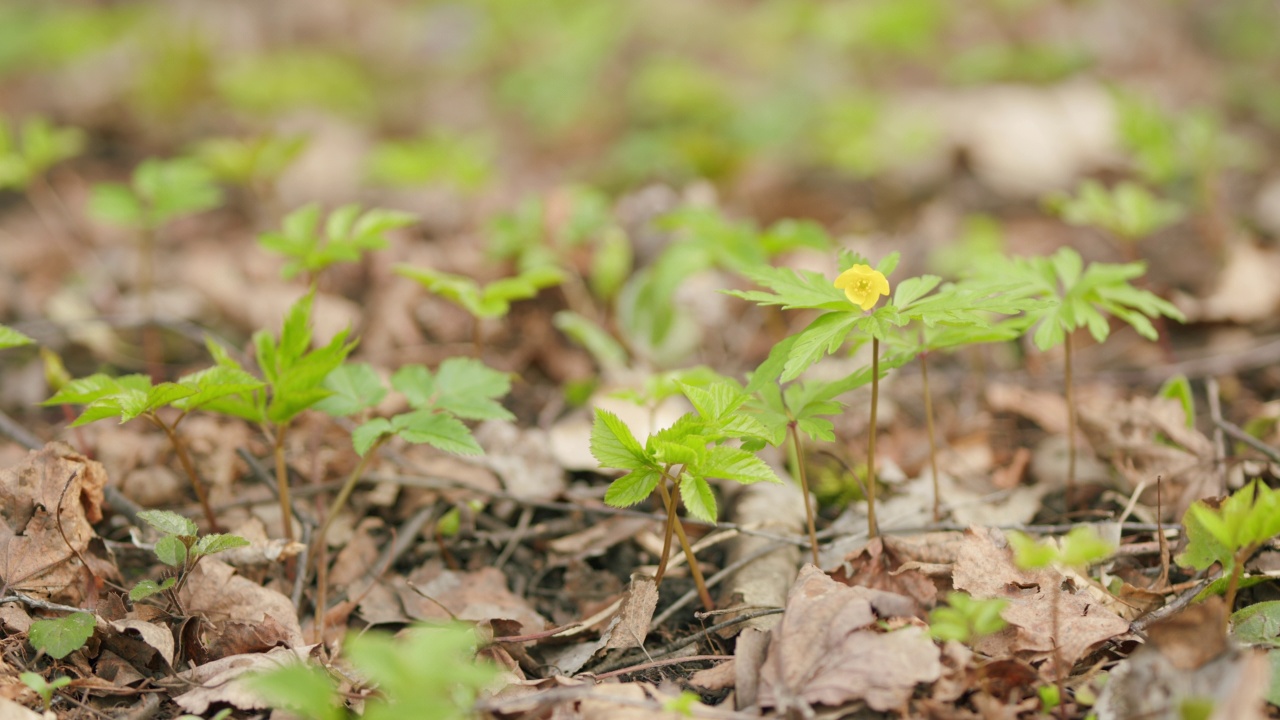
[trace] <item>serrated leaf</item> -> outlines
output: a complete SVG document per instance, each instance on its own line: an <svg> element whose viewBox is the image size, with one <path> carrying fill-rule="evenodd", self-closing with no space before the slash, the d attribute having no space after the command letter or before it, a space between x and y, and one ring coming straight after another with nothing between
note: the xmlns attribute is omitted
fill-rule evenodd
<svg viewBox="0 0 1280 720"><path fill-rule="evenodd" d="M1039 542L1020 532L1013 531L1006 534L1009 544L1013 551L1015 564L1022 569L1033 569L1047 566L1057 559L1058 553L1055 548L1043 542Z"/></svg>
<svg viewBox="0 0 1280 720"><path fill-rule="evenodd" d="M136 602L152 596L171 588L176 584L176 577L169 577L159 584L151 580L144 580L140 582L131 589L129 593L129 597L131 601Z"/></svg>
<svg viewBox="0 0 1280 720"><path fill-rule="evenodd" d="M740 407L749 397L733 383L722 381L711 384L704 388L684 383L678 383L679 388L701 416L708 420L716 420Z"/></svg>
<svg viewBox="0 0 1280 720"><path fill-rule="evenodd" d="M615 371L626 367L628 363L628 354L621 344L610 335L606 330L585 317L571 311L558 311L553 317L553 325L571 339L587 350L601 367L608 371Z"/></svg>
<svg viewBox="0 0 1280 720"><path fill-rule="evenodd" d="M833 352L840 347L859 319L856 314L848 312L831 312L819 317L797 335L785 364L781 380L787 382L793 380L824 356Z"/></svg>
<svg viewBox="0 0 1280 720"><path fill-rule="evenodd" d="M697 469L702 476L726 479L745 484L750 484L761 481L778 483L782 482L768 464L750 452L729 446L719 446L709 449L707 458Z"/></svg>
<svg viewBox="0 0 1280 720"><path fill-rule="evenodd" d="M138 512L138 517L158 531L166 535L193 537L198 534L198 529L195 523L191 520L174 512L162 510L144 510Z"/></svg>
<svg viewBox="0 0 1280 720"><path fill-rule="evenodd" d="M449 411L462 418L476 420L499 419L514 420L514 416L493 399L507 394L510 389L510 374L491 369L478 359L455 357L444 361L437 370L435 384L438 391L435 401L435 408Z"/></svg>
<svg viewBox="0 0 1280 720"><path fill-rule="evenodd" d="M118 392L122 389L117 379L102 373L98 373L84 378L74 379L69 382L52 397L40 404L44 406L52 406L64 404L87 405L97 400Z"/></svg>
<svg viewBox="0 0 1280 720"><path fill-rule="evenodd" d="M355 450L362 458L379 441L395 432L394 428L389 420L382 418L374 418L355 428L352 432L352 442Z"/></svg>
<svg viewBox="0 0 1280 720"><path fill-rule="evenodd" d="M771 292L751 291L725 291L729 294L765 306L779 305L784 309L814 309L839 310L848 306L848 301L843 292L834 286L831 279L817 272L760 266L743 271L745 275L758 285L768 288Z"/></svg>
<svg viewBox="0 0 1280 720"><path fill-rule="evenodd" d="M680 480L681 500L691 515L706 522L715 523L718 516L718 510L715 495L713 490L705 479L685 473Z"/></svg>
<svg viewBox="0 0 1280 720"><path fill-rule="evenodd" d="M186 375L179 379L178 384L193 390L193 394L174 401L171 405L183 410L201 409L225 398L247 394L265 387L264 383L238 367L226 365L218 365Z"/></svg>
<svg viewBox="0 0 1280 720"><path fill-rule="evenodd" d="M33 647L44 652L54 659L61 659L84 646L96 627L96 618L87 612L79 612L57 619L32 621L27 638Z"/></svg>
<svg viewBox="0 0 1280 720"><path fill-rule="evenodd" d="M316 409L333 416L342 417L352 415L377 406L386 395L387 390L377 373L369 363L348 363L340 366L328 374L323 381L323 387L333 393L315 405Z"/></svg>
<svg viewBox="0 0 1280 720"><path fill-rule="evenodd" d="M613 413L597 408L590 441L590 451L602 467L637 470L652 464L647 454L625 423Z"/></svg>
<svg viewBox="0 0 1280 720"><path fill-rule="evenodd" d="M0 324L0 349L6 349L31 344L35 341L28 336L12 328Z"/></svg>
<svg viewBox="0 0 1280 720"><path fill-rule="evenodd" d="M908 309L913 303L933 290L940 284L941 278L932 274L907 279L898 284L891 303L901 311Z"/></svg>
<svg viewBox="0 0 1280 720"><path fill-rule="evenodd" d="M167 565L174 567L180 567L184 565L188 556L188 551L187 547L181 538L175 535L166 535L155 542L154 551L158 559Z"/></svg>
<svg viewBox="0 0 1280 720"><path fill-rule="evenodd" d="M193 556L211 555L230 549L250 546L249 540L236 535L215 533L201 537L191 549Z"/></svg>
<svg viewBox="0 0 1280 720"><path fill-rule="evenodd" d="M662 475L657 469L643 466L613 481L606 491L604 500L608 506L621 508L633 506L643 501L653 493L662 479Z"/></svg>
<svg viewBox="0 0 1280 720"><path fill-rule="evenodd" d="M409 442L429 444L441 450L461 455L483 455L483 450L475 440L470 431L465 425L450 415L424 410L394 416L392 423L397 435Z"/></svg>
<svg viewBox="0 0 1280 720"><path fill-rule="evenodd" d="M814 441L835 442L834 426L832 422L823 418L813 417L809 417L798 420L796 427Z"/></svg>
<svg viewBox="0 0 1280 720"><path fill-rule="evenodd" d="M407 365L401 367L392 377L391 381L393 388L405 395L410 405L416 409L430 409L434 401L436 384L434 375L425 367L421 365Z"/></svg>

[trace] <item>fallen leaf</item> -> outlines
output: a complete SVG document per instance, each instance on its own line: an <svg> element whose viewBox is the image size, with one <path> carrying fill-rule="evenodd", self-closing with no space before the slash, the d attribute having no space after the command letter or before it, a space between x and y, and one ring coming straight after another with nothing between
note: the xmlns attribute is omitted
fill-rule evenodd
<svg viewBox="0 0 1280 720"><path fill-rule="evenodd" d="M1001 615L1012 627L983 639L975 649L996 657L1018 654L1038 658L1050 656L1056 645L1066 668L1052 670L1050 677L1064 675L1092 646L1128 631L1128 622L1107 608L1091 593L1088 583L1071 581L1059 570L1049 567L1024 571L1013 563L1011 551L1002 533L997 529L971 528L966 534L953 570L953 586L979 599L1001 598L1009 602ZM1055 611L1058 616L1056 644L1053 631Z"/></svg>
<svg viewBox="0 0 1280 720"><path fill-rule="evenodd" d="M241 710L261 710L269 707L258 695L247 687L243 677L246 673L267 671L294 662L306 661L309 656L311 647L277 648L265 653L255 653L225 657L156 683L173 691L186 690L172 699L187 712L202 716L214 703L225 703Z"/></svg>
<svg viewBox="0 0 1280 720"><path fill-rule="evenodd" d="M910 613L923 618L936 603L938 589L932 580L918 570L901 570L903 559L896 550L897 541L890 536L883 536L872 539L863 549L845 558L844 562L830 575L834 580L848 585L884 591L902 597L909 598L916 603L916 609ZM893 611L898 614L903 608L899 607Z"/></svg>
<svg viewBox="0 0 1280 720"><path fill-rule="evenodd" d="M528 603L508 589L506 576L496 568L485 568L472 572L446 570L439 561L432 560L415 570L407 579L398 577L391 582L406 612L411 619L449 619L451 615L458 619L476 621L507 619L519 622L525 633L538 632L550 626L549 622L530 607Z"/></svg>
<svg viewBox="0 0 1280 720"><path fill-rule="evenodd" d="M235 570L230 566L215 559L206 557L196 566L179 595L184 608L188 613L201 615L216 625L223 622L262 623L269 617L274 618L281 626L289 647L297 647L304 643L295 608L289 598L274 590L235 574Z"/></svg>
<svg viewBox="0 0 1280 720"><path fill-rule="evenodd" d="M935 681L942 672L939 649L918 626L886 633L870 628L876 619L869 602L854 590L833 580L813 566L805 566L789 596L783 620L775 627L767 658L761 670L760 704L785 712L817 704L836 706L855 700L862 700L875 710L886 711L903 707L919 683Z"/></svg>

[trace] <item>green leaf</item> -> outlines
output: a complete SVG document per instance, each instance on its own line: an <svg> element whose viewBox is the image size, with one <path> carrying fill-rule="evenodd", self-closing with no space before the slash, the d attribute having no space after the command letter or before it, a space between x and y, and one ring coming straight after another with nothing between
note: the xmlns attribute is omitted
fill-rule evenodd
<svg viewBox="0 0 1280 720"><path fill-rule="evenodd" d="M767 288L773 292L750 291L724 291L728 294L765 306L777 305L785 309L803 309L844 310L849 304L844 292L835 287L832 280L817 272L764 266L745 269L744 274L756 284Z"/></svg>
<svg viewBox="0 0 1280 720"><path fill-rule="evenodd" d="M556 312L553 318L553 325L569 338L587 350L601 367L607 371L618 371L628 366L628 354L621 344L610 335L605 329L583 316L568 310Z"/></svg>
<svg viewBox="0 0 1280 720"><path fill-rule="evenodd" d="M823 357L834 352L840 347L859 319L858 315L850 312L832 312L820 316L798 334L785 364L781 380L785 382L793 380Z"/></svg>
<svg viewBox="0 0 1280 720"><path fill-rule="evenodd" d="M175 586L177 580L176 576L165 579L162 583L157 583L151 580L144 580L140 582L131 589L129 593L129 597L131 601L136 602L160 593Z"/></svg>
<svg viewBox="0 0 1280 720"><path fill-rule="evenodd" d="M706 522L714 523L718 516L718 512L715 494L706 479L686 473L680 479L681 500L690 513L695 517Z"/></svg>
<svg viewBox="0 0 1280 720"><path fill-rule="evenodd" d="M1157 393L1157 397L1176 399L1182 407L1186 426L1191 429L1195 424L1195 405L1194 398L1188 378L1184 375L1178 374L1166 380Z"/></svg>
<svg viewBox="0 0 1280 720"><path fill-rule="evenodd" d="M386 395L387 391L376 371L367 363L345 363L328 374L323 383L324 388L333 393L315 405L315 409L337 417L349 416L372 408L378 405Z"/></svg>
<svg viewBox="0 0 1280 720"><path fill-rule="evenodd" d="M377 685L385 697L367 700L363 716L364 720L401 720L405 718L429 718L443 720L464 720L473 717L472 706L480 690L493 682L498 673L492 664L475 659L476 634L471 628L455 623L444 626L416 626L397 639L384 632L352 633L347 639L344 652L361 675Z"/></svg>
<svg viewBox="0 0 1280 720"><path fill-rule="evenodd" d="M122 387L117 379L102 373L98 373L84 378L74 379L67 383L53 396L40 404L44 406L53 406L66 404L87 405L102 398L121 391Z"/></svg>
<svg viewBox="0 0 1280 720"><path fill-rule="evenodd" d="M907 279L898 284L893 296L892 304L902 311L910 307L913 303L933 290L940 284L941 278L932 274Z"/></svg>
<svg viewBox="0 0 1280 720"><path fill-rule="evenodd" d="M61 659L84 646L96 627L96 618L87 612L79 612L57 619L32 621L27 638L33 647L44 652L54 659Z"/></svg>
<svg viewBox="0 0 1280 720"><path fill-rule="evenodd" d="M425 443L444 451L461 455L483 455L483 450L478 444L467 427L455 418L446 414L423 410L395 416L392 420L392 425L398 435L407 441L418 444Z"/></svg>
<svg viewBox="0 0 1280 720"><path fill-rule="evenodd" d="M0 324L0 349L5 349L34 343L34 340L28 336L12 328Z"/></svg>
<svg viewBox="0 0 1280 720"><path fill-rule="evenodd" d="M739 408L748 399L748 395L739 388L736 383L728 381L721 381L709 385L704 388L684 383L678 383L679 388L701 416L708 420L718 420L723 416Z"/></svg>
<svg viewBox="0 0 1280 720"><path fill-rule="evenodd" d="M101 221L125 227L141 227L145 221L143 208L133 192L127 186L116 183L106 183L93 186L88 203L88 210L91 215Z"/></svg>
<svg viewBox="0 0 1280 720"><path fill-rule="evenodd" d="M434 403L436 383L433 375L426 367L419 365L407 365L401 367L392 377L391 381L393 388L405 395L410 405L416 409L430 409Z"/></svg>
<svg viewBox="0 0 1280 720"><path fill-rule="evenodd" d="M747 484L763 481L778 483L782 482L769 465L752 453L741 449L728 446L718 446L709 449L707 458L698 468L699 475L710 478L720 478Z"/></svg>
<svg viewBox="0 0 1280 720"><path fill-rule="evenodd" d="M158 227L177 217L204 211L218 206L222 201L222 194L208 168L194 159L182 158L167 160L152 158L143 161L134 171L132 185L133 189L145 209L144 223L151 227Z"/></svg>
<svg viewBox="0 0 1280 720"><path fill-rule="evenodd" d="M341 704L336 683L323 669L303 662L290 662L279 667L262 673L252 674L245 678L245 685L270 707L282 709L309 720L342 720L348 716Z"/></svg>
<svg viewBox="0 0 1280 720"><path fill-rule="evenodd" d="M203 409L218 401L237 396L241 396L266 387L264 383L238 367L216 365L216 366L188 374L179 379L178 384L193 391L191 395L180 398L171 403L174 407L184 410Z"/></svg>
<svg viewBox="0 0 1280 720"><path fill-rule="evenodd" d="M245 538L235 535L214 533L201 537L191 549L191 554L196 557L215 554L227 550L242 547L248 547L251 543Z"/></svg>
<svg viewBox="0 0 1280 720"><path fill-rule="evenodd" d="M1060 558L1060 562L1066 566L1079 568L1099 562L1111 556L1116 550L1114 545L1104 540L1099 536L1094 528L1086 526L1077 526L1071 530L1063 540Z"/></svg>
<svg viewBox="0 0 1280 720"><path fill-rule="evenodd" d="M138 517L158 531L163 534L184 537L195 537L198 533L198 528L193 521L174 512L161 510L144 510L137 513Z"/></svg>
<svg viewBox="0 0 1280 720"><path fill-rule="evenodd" d="M606 490L605 501L608 506L621 508L632 506L641 502L651 495L662 480L662 475L658 470L648 467L642 467L614 480Z"/></svg>
<svg viewBox="0 0 1280 720"><path fill-rule="evenodd" d="M1241 642L1252 645L1263 645L1280 648L1280 601L1263 601L1248 606L1232 614L1231 619L1232 635Z"/></svg>
<svg viewBox="0 0 1280 720"><path fill-rule="evenodd" d="M438 390L434 403L436 408L449 411L462 418L476 420L502 419L515 420L514 416L493 399L507 394L510 389L510 375L490 368L478 359L454 357L444 361L436 371L435 386Z"/></svg>
<svg viewBox="0 0 1280 720"><path fill-rule="evenodd" d="M1045 543L1039 542L1020 532L1010 531L1006 536L1014 554L1014 562L1020 568L1029 570L1047 566L1055 561L1058 557L1057 549Z"/></svg>
<svg viewBox="0 0 1280 720"><path fill-rule="evenodd" d="M652 461L625 423L613 413L597 408L590 441L590 451L602 467L637 470L653 465Z"/></svg>
<svg viewBox="0 0 1280 720"><path fill-rule="evenodd" d="M167 565L174 567L181 567L187 562L188 550L186 545L180 537L175 535L167 535L156 541L154 550L159 560Z"/></svg>
<svg viewBox="0 0 1280 720"><path fill-rule="evenodd" d="M374 418L362 424L352 431L352 442L355 450L362 458L378 442L384 438L395 433L395 429L389 420L382 418Z"/></svg>

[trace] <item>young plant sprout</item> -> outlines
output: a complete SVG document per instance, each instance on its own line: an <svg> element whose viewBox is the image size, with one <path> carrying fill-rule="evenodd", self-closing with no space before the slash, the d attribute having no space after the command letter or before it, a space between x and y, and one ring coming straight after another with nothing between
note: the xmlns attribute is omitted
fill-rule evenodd
<svg viewBox="0 0 1280 720"><path fill-rule="evenodd" d="M602 467L628 471L611 483L605 495L607 505L626 508L656 494L666 512L663 547L655 582L660 583L666 571L673 534L679 539L703 604L708 611L715 609L682 523L677 519L680 503L696 518L715 523L718 505L708 479L719 478L747 484L761 481L782 482L768 465L749 450L725 443L732 440L767 440L768 430L752 417L738 412L749 396L733 383L721 382L702 388L681 384L681 389L697 412L685 414L670 427L650 434L643 446L616 414L596 408L590 450Z"/></svg>

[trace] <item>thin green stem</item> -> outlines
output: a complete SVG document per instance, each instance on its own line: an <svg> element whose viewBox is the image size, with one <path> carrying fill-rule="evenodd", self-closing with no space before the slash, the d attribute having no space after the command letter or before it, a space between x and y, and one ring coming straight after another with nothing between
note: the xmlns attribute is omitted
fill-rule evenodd
<svg viewBox="0 0 1280 720"><path fill-rule="evenodd" d="M148 414L148 419L164 431L185 473L187 474L203 510L211 532L222 532L209 500L204 484L197 474L194 464L183 441L176 431L177 422L172 425L166 424L158 417L153 414Z"/></svg>
<svg viewBox="0 0 1280 720"><path fill-rule="evenodd" d="M814 566L819 566L818 542L816 537L815 518L807 478L806 466L800 437L796 422L792 421L788 425L788 430L791 436L796 459L797 474L803 494L807 526Z"/></svg>
<svg viewBox="0 0 1280 720"><path fill-rule="evenodd" d="M293 540L292 509L289 489L287 465L285 461L285 440L288 427L287 423L282 423L276 429L273 446L278 494L282 515L281 519L283 536L287 540Z"/></svg>
<svg viewBox="0 0 1280 720"><path fill-rule="evenodd" d="M1243 566L1253 554L1257 548L1251 544L1238 550L1233 559L1233 566L1224 595L1224 599L1226 603L1226 611L1224 615L1222 629L1224 634L1228 633L1230 628L1230 618L1234 607Z"/></svg>
<svg viewBox="0 0 1280 720"><path fill-rule="evenodd" d="M673 524L674 530L680 542L692 575L700 599L705 609L709 612L715 610L715 605L710 595L700 568L681 522L677 518ZM678 506L679 488L677 484L669 493L664 482L660 482L659 489L665 505L673 507Z"/></svg>
<svg viewBox="0 0 1280 720"><path fill-rule="evenodd" d="M363 476L369 464L375 456L376 452L391 436L387 436L376 441L362 457L332 502L316 535L314 548L318 550L326 546L327 533L333 521L344 507L353 491ZM319 553L313 550L312 557L318 557Z"/></svg>
<svg viewBox="0 0 1280 720"><path fill-rule="evenodd" d="M928 353L926 350L920 357L924 403L924 408L929 446L929 456L934 497L933 508L933 519L936 523L941 520L939 477L937 463L937 452L934 417L928 374Z"/></svg>
<svg viewBox="0 0 1280 720"><path fill-rule="evenodd" d="M1071 332L1066 332L1064 342L1064 392L1067 408L1068 463L1067 468L1065 499L1068 512L1072 509L1075 498L1076 464L1076 413L1073 383Z"/></svg>
<svg viewBox="0 0 1280 720"><path fill-rule="evenodd" d="M874 538L879 535L878 525L876 515L876 475L875 468L879 370L879 339L873 337L872 344L872 391L870 411L870 424L868 434L867 478L866 489L868 504L868 538Z"/></svg>
<svg viewBox="0 0 1280 720"><path fill-rule="evenodd" d="M673 501L675 496L665 492L667 479L664 472L664 476L659 483L659 487L663 489L662 498L667 516L664 526L663 547L657 572L655 576L655 586L660 586L666 570L670 555L671 541L674 534L674 524L676 520L676 508Z"/></svg>

